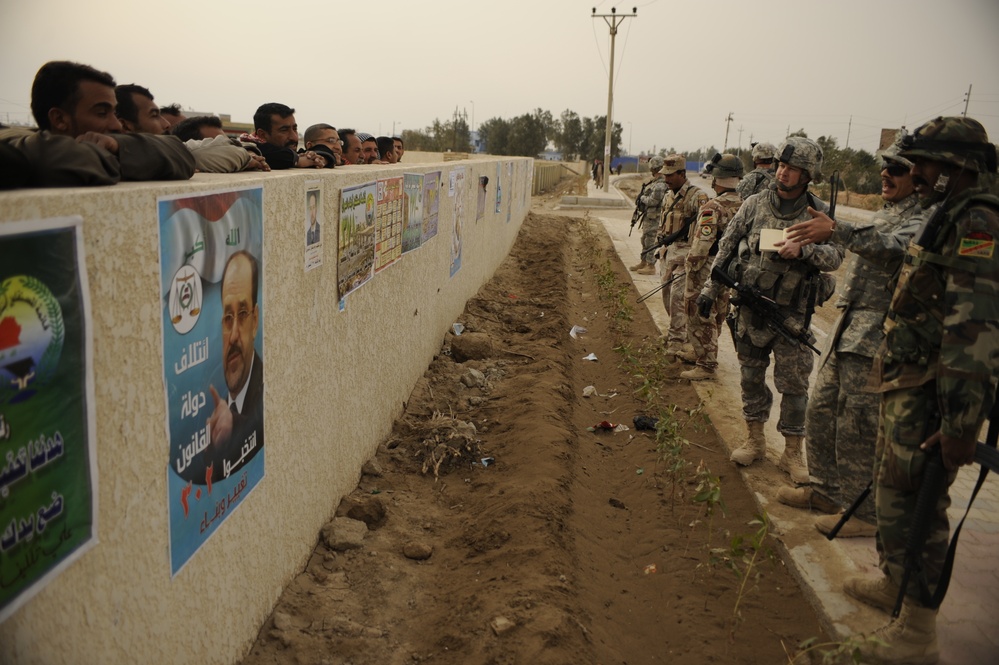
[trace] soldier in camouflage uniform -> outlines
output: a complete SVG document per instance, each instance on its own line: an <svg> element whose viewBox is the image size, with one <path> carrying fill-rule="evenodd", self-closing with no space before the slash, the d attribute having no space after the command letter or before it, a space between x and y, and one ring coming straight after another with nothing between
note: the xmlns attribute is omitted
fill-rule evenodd
<svg viewBox="0 0 999 665"><path fill-rule="evenodd" d="M685 299L687 318L687 338L692 348L691 358L683 358L695 364L694 368L681 373L680 377L689 380L713 379L717 363L719 329L728 311L729 299L728 288L719 294L712 307L703 315L698 312L696 300L709 277L712 261L729 222L742 204L742 200L735 190L743 173L743 164L737 156L731 154L717 155L705 169L712 177L712 187L717 194L700 208L691 246L686 258Z"/></svg>
<svg viewBox="0 0 999 665"><path fill-rule="evenodd" d="M900 154L915 163L910 172L922 206L937 205L910 244L885 325L886 337L875 362L872 377L882 395L875 492L881 567L886 576L877 580L848 580L845 591L873 605L890 609L902 580L905 548L928 454L938 445L947 474L947 487L955 479L958 466L972 463L978 433L992 406L999 377L999 256L995 246L999 231L999 198L986 193L996 172L996 151L981 124L969 118L935 118L916 130ZM937 499L920 567L909 579L901 615L873 634L887 646L866 643L861 648L862 658L887 663L936 663L939 653L936 638L936 614L920 591L924 583L931 593L938 584L947 546L949 493L946 488Z"/></svg>
<svg viewBox="0 0 999 665"><path fill-rule="evenodd" d="M790 226L787 239L804 243L831 241L855 253L836 306L842 312L833 327L810 397L806 416L806 447L809 473L812 479L810 487L780 487L778 500L788 505L837 514L871 483L878 426L880 396L865 387L872 363L884 337L882 328L905 250L922 219L909 172L912 162L899 156L897 144L882 153L882 195L886 203L869 222L855 223L834 220L819 213L813 220ZM865 501L838 533L839 537L874 536L876 523L874 500ZM815 527L827 535L839 521L839 514L818 516Z"/></svg>
<svg viewBox="0 0 999 665"><path fill-rule="evenodd" d="M642 248L641 261L629 269L643 275L654 275L656 262L655 249L657 233L662 210L662 205L667 189L666 183L660 173L663 165L663 158L654 155L649 161L650 171L653 178L645 187L638 204L645 206L645 214L642 220Z"/></svg>
<svg viewBox="0 0 999 665"><path fill-rule="evenodd" d="M755 169L742 180L736 190L743 201L752 195L766 190L774 180L773 162L776 149L771 143L762 142L754 145L752 151L752 157Z"/></svg>
<svg viewBox="0 0 999 665"><path fill-rule="evenodd" d="M727 272L735 281L757 289L761 295L774 301L789 328L807 331L812 310L832 295L834 279L822 273L836 270L842 262L843 249L826 243L804 245L779 239L772 247L762 243L797 222L812 219L807 207L827 212L828 206L808 192L808 183L821 178L822 151L816 143L806 138L790 136L780 148L775 187L747 199L730 223L721 241L713 266ZM749 436L747 442L732 453L731 460L745 466L765 457L766 441L763 426L769 417L773 396L764 378L772 354L774 358L774 382L781 395L780 415L777 428L784 436L785 445L778 467L795 477L808 477L801 458L809 377L813 363L812 352L801 344L790 342L769 328L761 317L745 305L736 308L736 349L741 368L743 415L748 424ZM698 311L709 311L723 286L710 279L697 300Z"/></svg>
<svg viewBox="0 0 999 665"><path fill-rule="evenodd" d="M686 174L686 163L684 155L672 154L665 157L662 172L666 184L669 189L663 204L663 214L659 232L661 236L677 235L676 239L666 248L661 267L662 282L666 282L683 273L692 235L696 230L695 223L699 209L708 201L708 194L688 181ZM684 277L679 277L662 291L664 306L670 317L667 339L666 354L675 356L681 352L686 339L686 309L684 299Z"/></svg>

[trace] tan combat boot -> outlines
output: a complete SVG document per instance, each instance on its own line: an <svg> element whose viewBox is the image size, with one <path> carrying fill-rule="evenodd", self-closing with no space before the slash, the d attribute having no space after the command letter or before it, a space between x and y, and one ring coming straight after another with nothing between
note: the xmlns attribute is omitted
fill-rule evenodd
<svg viewBox="0 0 999 665"><path fill-rule="evenodd" d="M844 583L843 589L846 594L871 606L889 613L893 611L898 595L898 586L894 584L888 576L882 575L878 578L852 577Z"/></svg>
<svg viewBox="0 0 999 665"><path fill-rule="evenodd" d="M809 476L807 468L804 464L802 453L803 437L792 435L785 435L785 447L778 464L778 468L788 473L792 481L797 484L805 484L809 482Z"/></svg>
<svg viewBox="0 0 999 665"><path fill-rule="evenodd" d="M750 465L755 461L764 458L766 453L766 440L764 430L764 423L755 421L747 423L749 432L747 440L744 444L731 453L730 460L740 465L746 466Z"/></svg>
<svg viewBox="0 0 999 665"><path fill-rule="evenodd" d="M829 514L837 514L841 511L839 505L815 491L810 487L780 487L777 496L779 502L793 507L817 511Z"/></svg>
<svg viewBox="0 0 999 665"><path fill-rule="evenodd" d="M638 271L648 266L648 264L643 260L633 266L629 267L629 271Z"/></svg>
<svg viewBox="0 0 999 665"><path fill-rule="evenodd" d="M917 606L907 598L898 617L866 637L876 638L885 644L884 646L869 640L859 647L861 662L873 662L891 665L931 665L938 662L939 652L935 628L936 618L936 610Z"/></svg>
<svg viewBox="0 0 999 665"><path fill-rule="evenodd" d="M684 371L680 374L680 378L692 381L711 380L715 379L715 374L714 370L709 370L703 366L697 365L693 369Z"/></svg>
<svg viewBox="0 0 999 665"><path fill-rule="evenodd" d="M878 531L876 526L852 515L851 518L842 526L837 534L837 538L866 537L874 537ZM818 531L828 536L839 522L843 515L841 513L821 516L815 519L815 525Z"/></svg>
<svg viewBox="0 0 999 665"><path fill-rule="evenodd" d="M637 270L636 272L641 275L656 275L657 273L655 263L646 263L645 266Z"/></svg>

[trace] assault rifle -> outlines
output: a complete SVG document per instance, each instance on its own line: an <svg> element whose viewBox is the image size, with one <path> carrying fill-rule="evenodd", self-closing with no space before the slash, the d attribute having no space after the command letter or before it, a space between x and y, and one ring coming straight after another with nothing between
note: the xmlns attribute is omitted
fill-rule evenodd
<svg viewBox="0 0 999 665"><path fill-rule="evenodd" d="M630 226L629 235L630 237L635 225L644 218L647 211L647 207L642 201L642 197L646 188L653 181L649 181L642 184L641 190L636 198L634 211Z"/></svg>
<svg viewBox="0 0 999 665"><path fill-rule="evenodd" d="M682 272L674 275L668 280L639 297L637 301L640 303L647 299L651 296L669 286L677 280L685 277L686 273Z"/></svg>
<svg viewBox="0 0 999 665"><path fill-rule="evenodd" d="M821 355L820 351L811 343L809 334L807 329L796 331L785 323L786 316L780 311L780 307L773 300L762 295L756 288L737 282L717 266L712 268L711 276L712 280L734 290L736 294L731 303L738 305L744 305L762 318L768 328L790 342L801 344L815 353Z"/></svg>

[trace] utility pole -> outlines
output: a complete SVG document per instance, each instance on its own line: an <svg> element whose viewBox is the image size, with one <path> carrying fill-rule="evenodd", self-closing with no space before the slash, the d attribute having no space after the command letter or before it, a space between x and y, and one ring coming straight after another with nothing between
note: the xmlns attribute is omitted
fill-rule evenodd
<svg viewBox="0 0 999 665"><path fill-rule="evenodd" d="M726 118L726 129L725 138L723 146L723 152L727 151L727 143L729 132L729 128L731 123L733 119L731 111Z"/></svg>
<svg viewBox="0 0 999 665"><path fill-rule="evenodd" d="M637 17L637 7L633 7L632 14L616 15L616 8L611 7L611 15L597 15L595 6L592 10L592 18L603 18L609 27L611 40L610 51L609 81L608 92L608 106L606 120L604 155L604 167L603 192L609 192L609 173L611 148L612 128L613 87L615 40L618 27L627 17Z"/></svg>
<svg viewBox="0 0 999 665"><path fill-rule="evenodd" d="M739 136L738 152L741 152L741 140L743 132L743 126L740 125L739 130L738 128Z"/></svg>
<svg viewBox="0 0 999 665"><path fill-rule="evenodd" d="M967 117L968 106L970 102L970 96L972 88L972 84L969 84L969 89L966 95L965 100L965 105L963 114L963 117Z"/></svg>
<svg viewBox="0 0 999 665"><path fill-rule="evenodd" d="M851 115L849 120L848 127L848 131L845 145L843 150L848 149L849 145L850 136L852 127L852 115Z"/></svg>

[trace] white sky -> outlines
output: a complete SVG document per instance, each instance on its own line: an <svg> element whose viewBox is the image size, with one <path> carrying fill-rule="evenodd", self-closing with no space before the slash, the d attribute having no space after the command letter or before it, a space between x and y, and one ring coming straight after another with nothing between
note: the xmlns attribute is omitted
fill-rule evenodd
<svg viewBox="0 0 999 665"><path fill-rule="evenodd" d="M875 151L881 127L916 126L934 115L960 115L969 84L973 86L968 115L983 122L993 142L999 141L999 0L686 0L638 0L622 5L596 0L179 0L153 4L129 0L0 0L0 121L29 121L30 86L36 69L49 59L77 60L110 72L120 82L148 86L160 104L179 103L186 108L231 115L235 121L250 122L258 104L275 100L294 107L300 129L319 121L380 135L422 128L460 108L476 126L491 117L511 118L539 107L558 115L567 108L586 118L606 113L610 38L607 23L591 15L638 7L638 17L625 19L616 38L614 119L624 127L623 148L634 152L672 146L685 151L724 143L727 114L734 114L727 144L746 146L751 139L779 142L788 130L805 129L811 137L831 135L853 147Z"/></svg>

